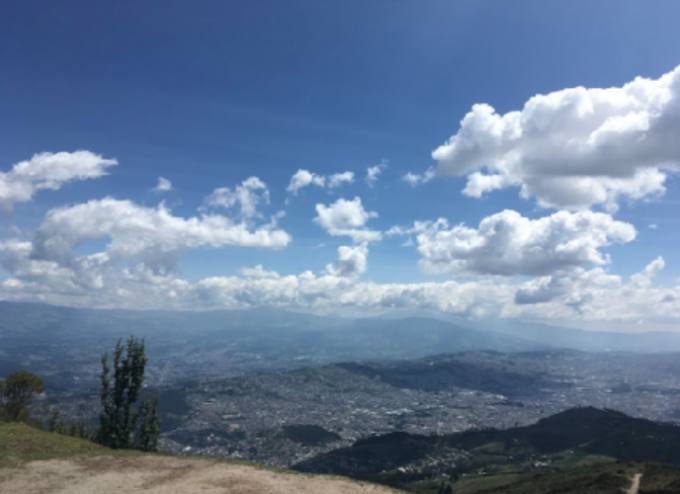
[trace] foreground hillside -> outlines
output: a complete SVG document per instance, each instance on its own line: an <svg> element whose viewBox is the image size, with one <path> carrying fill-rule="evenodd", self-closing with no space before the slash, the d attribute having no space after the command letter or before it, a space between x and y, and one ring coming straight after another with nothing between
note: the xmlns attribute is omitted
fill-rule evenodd
<svg viewBox="0 0 680 494"><path fill-rule="evenodd" d="M41 431L19 424L0 424L0 492L42 494L54 493L87 494L95 492L99 494L135 493L154 494L159 493L244 494L324 493L333 494L386 494L394 491L388 488L336 477L298 474L281 470L276 471L249 464L203 459L113 451L82 440Z"/></svg>

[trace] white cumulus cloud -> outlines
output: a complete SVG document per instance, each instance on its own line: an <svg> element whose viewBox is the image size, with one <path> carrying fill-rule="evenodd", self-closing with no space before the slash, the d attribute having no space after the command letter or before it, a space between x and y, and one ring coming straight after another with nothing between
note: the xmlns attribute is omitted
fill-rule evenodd
<svg viewBox="0 0 680 494"><path fill-rule="evenodd" d="M417 249L421 257L421 265L429 272L467 272L494 275L543 275L571 268L606 265L610 258L600 250L613 243L628 243L636 237L636 229L630 224L614 220L609 214L587 211L572 212L560 211L548 216L536 219L527 218L515 211L506 210L482 219L477 228L471 228L462 224L450 227L446 220L440 219L435 222L417 222L412 230L393 228L387 233L394 234L416 234Z"/></svg>
<svg viewBox="0 0 680 494"><path fill-rule="evenodd" d="M289 193L296 194L301 189L310 185L314 185L320 187L324 187L326 182L325 177L311 172L305 169L298 169L291 178L287 190Z"/></svg>
<svg viewBox="0 0 680 494"><path fill-rule="evenodd" d="M654 278L658 273L664 269L665 265L665 261L662 257L658 257L650 262L642 271L631 276L631 283L636 286L645 288L651 286Z"/></svg>
<svg viewBox="0 0 680 494"><path fill-rule="evenodd" d="M667 174L680 168L680 73L679 67L657 79L638 78L620 87L600 88L575 87L535 96L529 99L520 110L500 114L488 104L476 104L462 120L457 133L432 153L438 164L438 172L443 175L466 176L468 181L463 193L476 198L493 190L513 186L519 187L521 195L526 198L535 198L541 206L574 209L589 208L598 204L611 211L616 210L621 199L636 200L655 197L664 193Z"/></svg>
<svg viewBox="0 0 680 494"><path fill-rule="evenodd" d="M113 159L106 159L99 155L85 150L72 152L42 153L36 154L30 159L14 164L9 172L0 172L0 206L10 211L15 203L30 201L35 193L40 190L58 190L65 184L69 182L96 178L106 175L109 167L117 165L117 161Z"/></svg>
<svg viewBox="0 0 680 494"><path fill-rule="evenodd" d="M332 276L345 277L353 277L361 275L366 271L367 267L368 248L365 244L350 246L340 246L337 250L337 258L333 263L326 265L326 272Z"/></svg>
<svg viewBox="0 0 680 494"><path fill-rule="evenodd" d="M355 242L367 242L379 240L381 237L381 232L373 230L367 229L366 225L369 220L378 216L376 212L370 212L365 210L360 197L349 200L342 198L329 205L320 204L316 204L316 209L317 215L314 220L318 224L332 236L348 236Z"/></svg>
<svg viewBox="0 0 680 494"><path fill-rule="evenodd" d="M291 238L286 232L271 225L267 225L254 229L244 222L235 222L226 216L210 214L187 218L176 216L163 205L153 208L138 205L130 201L106 198L49 211L35 234L32 254L35 259L56 260L64 263L76 256L73 248L87 241L104 240L108 242L102 254L112 258L128 258L139 255L151 262L164 260L164 256L183 250L205 246L214 247L234 246L276 248L286 247Z"/></svg>

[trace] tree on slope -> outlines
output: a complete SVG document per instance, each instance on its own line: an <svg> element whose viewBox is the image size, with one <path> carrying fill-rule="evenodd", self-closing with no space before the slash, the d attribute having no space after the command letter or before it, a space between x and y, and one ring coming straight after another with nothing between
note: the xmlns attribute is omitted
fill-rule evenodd
<svg viewBox="0 0 680 494"><path fill-rule="evenodd" d="M453 494L453 490L450 484L442 482L441 482L438 489L437 494Z"/></svg>
<svg viewBox="0 0 680 494"><path fill-rule="evenodd" d="M160 423L158 413L158 398L147 399L142 405L141 410L141 421L135 442L135 447L143 451L157 451L158 439L160 432Z"/></svg>
<svg viewBox="0 0 680 494"><path fill-rule="evenodd" d="M157 405L139 402L144 379L145 366L148 360L145 354L144 341L131 336L124 347L122 341L117 341L112 358L112 369L109 365L108 353L103 353L101 360L102 369L101 376L101 405L100 424L96 439L103 445L118 449L126 449L145 445L145 450L155 450L159 433L157 411ZM150 423L155 423L157 427L152 427ZM155 418L149 417L152 413Z"/></svg>
<svg viewBox="0 0 680 494"><path fill-rule="evenodd" d="M8 375L4 381L0 381L0 418L4 418L12 421L24 421L29 419L28 406L34 395L42 392L44 388L42 380L36 375L26 371L18 371Z"/></svg>

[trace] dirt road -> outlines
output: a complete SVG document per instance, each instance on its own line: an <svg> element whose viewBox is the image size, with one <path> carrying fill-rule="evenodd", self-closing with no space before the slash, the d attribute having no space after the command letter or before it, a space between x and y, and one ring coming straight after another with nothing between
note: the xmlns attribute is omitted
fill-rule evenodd
<svg viewBox="0 0 680 494"><path fill-rule="evenodd" d="M0 470L0 493L46 494L117 494L123 492L127 494L274 494L294 493L305 494L388 494L397 492L387 488L336 477L316 476L269 470L247 465L199 459L158 456L123 458L101 457L30 462L19 468Z"/></svg>
<svg viewBox="0 0 680 494"><path fill-rule="evenodd" d="M629 488L626 492L626 494L638 494L640 487L641 477L642 479L642 473L636 473L633 478L631 482L631 486Z"/></svg>

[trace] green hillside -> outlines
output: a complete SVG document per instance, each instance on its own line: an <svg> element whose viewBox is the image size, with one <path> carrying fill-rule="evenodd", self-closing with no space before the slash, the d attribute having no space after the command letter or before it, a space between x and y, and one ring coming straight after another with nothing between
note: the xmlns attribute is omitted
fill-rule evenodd
<svg viewBox="0 0 680 494"><path fill-rule="evenodd" d="M612 463L587 466L557 471L531 472L513 476L509 475L472 476L456 482L454 492L458 494L619 494L628 492L636 475L640 476L639 494L677 494L680 490L680 469L663 465L644 463L614 462Z"/></svg>
<svg viewBox="0 0 680 494"><path fill-rule="evenodd" d="M680 466L680 427L630 417L615 411L590 408L576 408L546 418L533 425L502 430L479 430L441 436L425 436L399 432L360 440L350 447L335 450L300 463L294 468L307 472L338 474L382 483L416 492L436 493L442 483L454 485L454 492L471 494L492 492L523 493L619 492L630 483L635 473L643 473L650 462ZM662 475L657 467L655 476L663 478L655 489L640 492L665 492L665 485L680 481L680 469L668 466ZM644 475L643 485L651 485L652 475Z"/></svg>
<svg viewBox="0 0 680 494"><path fill-rule="evenodd" d="M106 448L89 441L51 432L46 432L21 423L7 422L0 422L0 468L14 467L24 462L36 460L74 457L81 456L91 456L103 454L121 456L140 454L133 451L117 451Z"/></svg>

